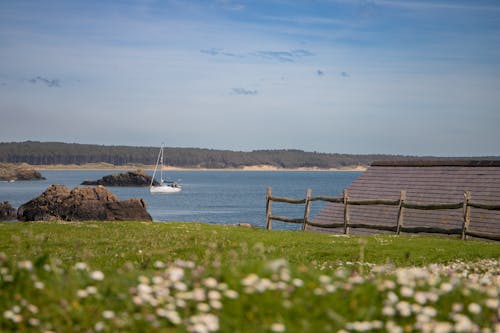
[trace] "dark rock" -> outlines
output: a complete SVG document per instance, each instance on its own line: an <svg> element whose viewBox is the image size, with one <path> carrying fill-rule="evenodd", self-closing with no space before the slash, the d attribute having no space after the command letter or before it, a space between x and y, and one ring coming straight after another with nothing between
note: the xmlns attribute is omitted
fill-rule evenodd
<svg viewBox="0 0 500 333"><path fill-rule="evenodd" d="M8 201L4 201L3 203L0 203L0 221L12 221L17 219L16 213L16 209L13 208Z"/></svg>
<svg viewBox="0 0 500 333"><path fill-rule="evenodd" d="M143 199L131 199L119 201L117 196L102 186L75 188L70 191L66 186L60 185L52 185L38 197L33 199L19 207L17 215L18 219L22 221L57 220L76 221L95 220L153 220L146 209L146 205Z"/></svg>
<svg viewBox="0 0 500 333"><path fill-rule="evenodd" d="M92 185L115 186L149 186L151 183L152 177L148 175L141 171L135 172L130 172L118 174L108 175L98 180L92 181L86 180L80 185ZM155 180L153 185L159 185L159 183Z"/></svg>

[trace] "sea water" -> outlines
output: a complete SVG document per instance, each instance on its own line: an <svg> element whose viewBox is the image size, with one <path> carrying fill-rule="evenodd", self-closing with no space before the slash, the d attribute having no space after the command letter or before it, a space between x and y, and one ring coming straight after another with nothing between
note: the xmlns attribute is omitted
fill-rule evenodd
<svg viewBox="0 0 500 333"><path fill-rule="evenodd" d="M117 195L120 200L131 198L143 198L154 221L163 222L174 221L199 222L221 224L249 223L258 227L265 227L266 189L271 186L274 196L304 199L308 188L312 189L312 196L336 196L341 194L342 190L361 174L360 172L318 171L168 171L169 180L179 181L183 187L182 192L171 194L150 194L148 187L108 187L110 191ZM40 181L17 181L13 183L0 182L0 202L8 201L16 208L40 194L51 184L61 184L72 188L80 185L83 180L95 180L109 174L123 172L119 170L102 170L98 171L80 170L67 170L63 171L41 171L46 180ZM295 218L303 218L304 205L293 205L274 202L272 207L273 214ZM278 222L273 222L273 229L299 229L300 225ZM316 200L311 206L311 216L315 216L324 204Z"/></svg>

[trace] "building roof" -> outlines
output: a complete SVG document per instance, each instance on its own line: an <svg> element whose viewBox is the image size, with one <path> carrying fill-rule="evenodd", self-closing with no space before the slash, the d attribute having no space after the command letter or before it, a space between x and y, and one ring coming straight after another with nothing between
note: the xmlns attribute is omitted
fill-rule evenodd
<svg viewBox="0 0 500 333"><path fill-rule="evenodd" d="M348 188L349 200L377 199L398 200L401 190L406 190L406 202L424 204L464 202L464 191L471 191L471 202L490 204L500 204L500 160L481 160L477 161L469 160L419 160L417 161L385 161L375 162L357 179ZM443 210L417 210L405 208L404 213L404 225L408 227L438 227L448 229L462 228L463 220L463 209ZM395 226L397 222L398 206L349 206L351 223L376 224L380 225ZM470 221L469 230L479 232L500 233L500 211L487 210L470 207ZM314 218L314 223L343 223L343 204L327 203ZM351 229L351 233L356 234L380 232L371 230ZM331 229L332 232L343 232L343 228ZM307 230L314 230L319 228L308 226Z"/></svg>

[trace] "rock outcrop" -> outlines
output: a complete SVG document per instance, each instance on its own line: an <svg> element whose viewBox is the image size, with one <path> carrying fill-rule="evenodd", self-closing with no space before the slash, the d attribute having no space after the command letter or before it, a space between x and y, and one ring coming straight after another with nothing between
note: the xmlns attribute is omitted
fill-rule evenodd
<svg viewBox="0 0 500 333"><path fill-rule="evenodd" d="M12 221L17 219L16 213L16 209L14 209L8 201L4 201L3 203L0 203L0 221Z"/></svg>
<svg viewBox="0 0 500 333"><path fill-rule="evenodd" d="M131 199L119 201L117 196L102 186L76 188L69 190L66 186L60 185L51 185L48 189L39 196L20 206L17 213L17 218L21 221L59 220L72 221L99 220L153 220L146 209L146 205L143 199Z"/></svg>
<svg viewBox="0 0 500 333"><path fill-rule="evenodd" d="M37 171L31 167L27 164L20 164L20 165L8 163L0 163L0 181L5 181L28 180L45 180L41 173Z"/></svg>
<svg viewBox="0 0 500 333"><path fill-rule="evenodd" d="M81 185L92 185L115 186L149 186L151 183L152 177L146 174L142 171L138 170L137 172L129 172L123 173L104 176L104 177L98 180L93 181L89 180L85 180ZM157 181L154 181L154 185L159 185Z"/></svg>

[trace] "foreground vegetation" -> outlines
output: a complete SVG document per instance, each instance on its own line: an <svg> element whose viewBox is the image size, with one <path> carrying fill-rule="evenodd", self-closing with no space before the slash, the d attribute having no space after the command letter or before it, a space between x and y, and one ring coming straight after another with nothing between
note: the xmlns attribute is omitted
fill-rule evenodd
<svg viewBox="0 0 500 333"><path fill-rule="evenodd" d="M230 226L219 226L190 223L118 222L61 222L39 223L0 223L0 331L107 332L122 331L161 332L320 332L351 331L428 332L477 331L492 332L499 330L500 243L469 241L439 237L401 236L375 236L363 237L249 229Z"/></svg>

